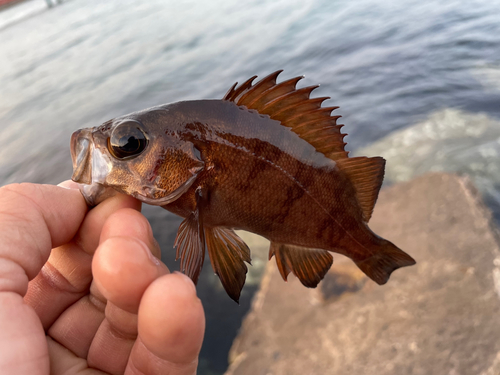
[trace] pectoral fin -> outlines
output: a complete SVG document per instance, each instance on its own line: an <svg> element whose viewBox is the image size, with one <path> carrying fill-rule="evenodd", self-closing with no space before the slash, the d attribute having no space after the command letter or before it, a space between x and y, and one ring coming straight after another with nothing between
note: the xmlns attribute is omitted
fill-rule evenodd
<svg viewBox="0 0 500 375"><path fill-rule="evenodd" d="M200 229L199 215L197 211L193 213L182 222L179 228L175 241L174 247L177 247L176 260L181 259L180 266L180 270L192 279L195 284L196 284L204 262L205 248L204 231Z"/></svg>
<svg viewBox="0 0 500 375"><path fill-rule="evenodd" d="M241 291L246 279L247 267L244 262L251 263L250 252L248 247L236 234L233 230L225 228L217 228L205 227L205 237L209 255L214 271L219 277L224 288L230 297L232 299L238 303Z"/></svg>
<svg viewBox="0 0 500 375"><path fill-rule="evenodd" d="M271 242L269 254L269 259L275 256L276 262L281 275L286 282L288 274L292 272L301 282L305 287L315 288L328 271L333 263L333 257L328 251L319 249L310 249L292 245L287 245Z"/></svg>
<svg viewBox="0 0 500 375"><path fill-rule="evenodd" d="M207 194L200 186L196 191L196 209L183 221L179 227L177 235L175 240L174 247L177 248L176 255L176 260L181 259L180 270L191 278L196 285L198 278L203 266L205 253L205 241L202 216L202 211L207 199Z"/></svg>

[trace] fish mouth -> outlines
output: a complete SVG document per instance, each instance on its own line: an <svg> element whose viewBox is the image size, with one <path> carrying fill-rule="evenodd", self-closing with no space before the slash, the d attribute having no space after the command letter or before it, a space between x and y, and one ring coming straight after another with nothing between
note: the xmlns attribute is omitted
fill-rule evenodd
<svg viewBox="0 0 500 375"><path fill-rule="evenodd" d="M91 129L82 129L74 132L71 138L71 154L73 165L73 174L71 179L79 184L79 188L87 204L92 207L109 198L118 193L116 190L110 187L103 185L107 176L111 170L111 163L108 157L95 147Z"/></svg>
<svg viewBox="0 0 500 375"><path fill-rule="evenodd" d="M94 207L105 200L119 193L114 189L103 185L98 183L93 183L89 185L85 184L79 184L79 189L85 200L88 206Z"/></svg>
<svg viewBox="0 0 500 375"><path fill-rule="evenodd" d="M82 129L74 132L71 138L71 154L73 165L73 174L71 178L75 182L83 184L92 184L92 162L93 140L91 132L89 129Z"/></svg>

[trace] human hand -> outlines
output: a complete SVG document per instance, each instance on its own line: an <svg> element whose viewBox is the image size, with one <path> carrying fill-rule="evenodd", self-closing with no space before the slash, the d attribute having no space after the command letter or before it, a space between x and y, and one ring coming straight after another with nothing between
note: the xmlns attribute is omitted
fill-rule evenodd
<svg viewBox="0 0 500 375"><path fill-rule="evenodd" d="M0 187L0 374L7 374L121 374L163 374L180 375L195 374L205 326L203 309L190 278L178 273L170 274L166 266L158 260L160 251L147 220L139 213L140 203L131 197L119 195L107 200L88 212L83 198L78 190L46 185L23 184ZM65 186L76 187L66 181Z"/></svg>

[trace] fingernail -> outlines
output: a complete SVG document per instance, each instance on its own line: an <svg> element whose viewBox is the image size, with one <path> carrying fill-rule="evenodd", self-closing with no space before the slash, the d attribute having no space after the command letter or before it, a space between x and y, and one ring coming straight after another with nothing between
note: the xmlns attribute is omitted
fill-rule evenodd
<svg viewBox="0 0 500 375"><path fill-rule="evenodd" d="M57 185L58 186L67 189L71 189L78 190L79 188L79 184L71 180L66 180Z"/></svg>
<svg viewBox="0 0 500 375"><path fill-rule="evenodd" d="M137 240L141 242L142 246L141 246L143 250L151 261L157 266L159 266L161 263L159 259L154 256L148 246L143 242L139 240Z"/></svg>

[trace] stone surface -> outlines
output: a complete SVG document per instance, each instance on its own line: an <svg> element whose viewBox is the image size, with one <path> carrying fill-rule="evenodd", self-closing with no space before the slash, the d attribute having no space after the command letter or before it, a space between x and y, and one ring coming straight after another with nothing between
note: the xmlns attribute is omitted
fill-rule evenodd
<svg viewBox="0 0 500 375"><path fill-rule="evenodd" d="M488 211L467 179L447 174L430 174L407 183L392 186L381 192L370 226L378 234L394 242L417 260L417 265L397 270L385 286L379 286L361 274L351 262L337 255L331 272L316 290L306 289L291 275L287 284L282 281L273 260L268 265L259 291L254 298L253 305L231 350L229 368L226 375L361 374L395 374L500 375L500 262L499 241ZM259 246L267 246L262 239Z"/></svg>

